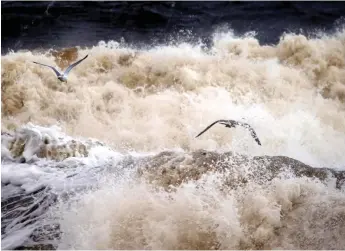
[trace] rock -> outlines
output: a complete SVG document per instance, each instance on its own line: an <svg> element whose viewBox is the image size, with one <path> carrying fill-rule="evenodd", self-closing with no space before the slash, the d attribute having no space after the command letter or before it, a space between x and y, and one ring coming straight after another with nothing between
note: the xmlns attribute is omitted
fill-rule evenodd
<svg viewBox="0 0 345 251"><path fill-rule="evenodd" d="M14 249L15 250L56 250L56 249L53 245L49 244L37 244L39 245L29 246L20 246Z"/></svg>
<svg viewBox="0 0 345 251"><path fill-rule="evenodd" d="M37 151L37 156L40 158L44 158L53 159L59 161L61 161L67 158L72 157L87 157L88 155L88 149L86 145L80 142L75 141L74 139L63 144L42 144L38 152Z"/></svg>
<svg viewBox="0 0 345 251"><path fill-rule="evenodd" d="M2 222L1 230L2 238L6 237L7 231L14 235L16 230L17 232L18 225L26 225L37 225L37 229L31 234L30 238L34 240L41 236L38 234L44 226L41 227L37 224L40 219L37 216L44 214L48 209L52 205L56 202L57 196L53 193L51 193L49 188L44 187L34 192L27 195L23 189L18 188L18 191L10 196L3 197L3 193L1 200L1 209L3 213L1 217L1 224ZM43 245L25 246L13 247L14 244L8 244L11 246L6 246L6 244L2 243L6 247L2 246L3 249L15 249L19 250L28 249L35 249L41 247L41 249L49 250L54 249L49 245ZM1 183L2 190L14 185L9 184L5 184ZM56 230L52 235L56 236ZM48 231L44 234L47 235ZM52 238L49 236L45 236L47 237Z"/></svg>
<svg viewBox="0 0 345 251"><path fill-rule="evenodd" d="M231 152L221 153L200 150L190 153L164 152L160 153L153 157L143 158L139 164L138 174L147 178L152 182L167 188L171 185L179 185L184 182L191 179L197 180L204 174L208 172L225 172L229 173L228 178L228 185L233 186L238 186L251 180L261 184L271 180L282 175L293 175L297 177L303 176L317 179L321 181L325 181L330 178L336 179L336 188L340 189L345 184L345 171L337 171L333 169L325 168L314 168L294 159L283 156L262 156L250 157L243 155L235 154Z"/></svg>
<svg viewBox="0 0 345 251"><path fill-rule="evenodd" d="M61 161L69 157L87 157L88 155L89 149L92 144L96 144L98 143L88 142L85 143L74 140L70 140L66 142L59 142L56 140L51 140L47 135L43 136L39 133L30 130L26 128L24 129L21 128L12 134L3 132L2 135L2 141L3 139L2 148L9 151L2 150L4 158L7 152L12 156L9 156L16 160L20 163L24 163L29 160L30 160L33 155L37 155L37 157L41 158L45 158L54 160Z"/></svg>

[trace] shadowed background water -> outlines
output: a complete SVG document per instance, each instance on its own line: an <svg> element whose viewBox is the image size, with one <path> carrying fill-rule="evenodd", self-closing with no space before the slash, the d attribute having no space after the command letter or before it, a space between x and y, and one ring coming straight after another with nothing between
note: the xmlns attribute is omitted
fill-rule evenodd
<svg viewBox="0 0 345 251"><path fill-rule="evenodd" d="M93 2L42 1L38 2L32 1L27 2L19 1L1 1L2 21L2 54L7 53L9 49L15 50L26 49L79 46L88 46L96 44L100 40L123 40L126 44L148 45L171 42L176 40L190 42L202 39L205 44L209 44L211 40L210 36L215 30L224 27L233 29L237 36L249 31L258 31L257 37L261 43L276 43L283 32L312 33L319 31L331 30L343 22L341 17L345 12L345 4L341 2L234 2L227 1L221 2L192 2L186 1L168 2L105 2L101 1Z"/></svg>

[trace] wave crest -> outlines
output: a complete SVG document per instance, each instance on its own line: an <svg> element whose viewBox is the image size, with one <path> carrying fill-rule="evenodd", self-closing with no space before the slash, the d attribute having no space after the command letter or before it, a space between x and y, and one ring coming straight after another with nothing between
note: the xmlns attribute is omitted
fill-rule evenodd
<svg viewBox="0 0 345 251"><path fill-rule="evenodd" d="M110 144L118 149L131 149L149 151L175 147L189 150L208 147L222 149L228 148L232 138L232 147L237 150L246 151L250 148L254 154L262 154L266 152L291 156L291 147L287 143L294 137L286 131L302 131L297 145L314 144L308 147L314 156L321 156L327 140L340 149L345 145L339 140L345 134L345 104L344 100L345 80L345 34L343 30L333 35L309 38L300 35L288 34L282 37L280 42L273 46L261 46L252 34L242 37L236 37L231 33L216 33L212 47L205 52L201 44L194 45L185 43L174 46L159 46L149 49L136 49L125 47L113 41L106 43L102 42L92 48L67 50L63 52L15 52L2 57L2 126L9 129L30 122L43 126L59 124L70 135L97 138ZM244 131L237 130L231 133L227 130L213 129L212 140L204 138L196 141L192 138L203 125L220 118L244 119L256 128L266 148L262 151L248 143ZM91 54L86 60L71 71L68 84L60 83L51 70L31 63L33 61L51 64L56 60L74 61L76 54L80 57L86 54ZM337 152L330 159L335 159L338 163L341 154ZM271 127L275 128L267 131L268 120ZM309 129L310 125L316 130L312 133ZM314 135L320 135L317 141ZM240 145L240 149L236 149L236 145ZM333 163L326 163L329 167ZM295 155L291 157L301 158Z"/></svg>

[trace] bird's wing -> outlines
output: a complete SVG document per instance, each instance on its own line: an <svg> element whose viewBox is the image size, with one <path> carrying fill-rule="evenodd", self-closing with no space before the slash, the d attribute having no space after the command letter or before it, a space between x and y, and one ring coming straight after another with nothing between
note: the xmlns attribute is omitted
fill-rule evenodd
<svg viewBox="0 0 345 251"><path fill-rule="evenodd" d="M195 137L197 138L198 137L209 129L214 125L217 123L222 122L226 122L226 120L218 120L212 123L212 124L207 127L201 132Z"/></svg>
<svg viewBox="0 0 345 251"><path fill-rule="evenodd" d="M235 128L237 124L238 126L240 122L233 120L222 120L221 119L220 124L226 125L225 126L230 128L233 127Z"/></svg>
<svg viewBox="0 0 345 251"><path fill-rule="evenodd" d="M32 61L34 62L32 63L34 63L45 66L50 68L55 72L57 76L60 76L61 75L59 71L57 71L54 67L44 64Z"/></svg>
<svg viewBox="0 0 345 251"><path fill-rule="evenodd" d="M218 123L225 125L228 125L234 127L237 125L239 125L246 128L250 131L251 135L260 146L261 144L261 143L254 130L249 124L238 121L232 120L217 120L206 128L200 133L195 137L197 137L204 133L206 131L215 124Z"/></svg>
<svg viewBox="0 0 345 251"><path fill-rule="evenodd" d="M249 124L235 121L236 123L237 124L242 126L246 128L250 131L251 135L260 146L261 144L261 143L255 131L254 130Z"/></svg>
<svg viewBox="0 0 345 251"><path fill-rule="evenodd" d="M85 57L76 62L72 64L65 70L64 75L67 76L68 74L72 69L73 68L84 60L89 56L87 54Z"/></svg>

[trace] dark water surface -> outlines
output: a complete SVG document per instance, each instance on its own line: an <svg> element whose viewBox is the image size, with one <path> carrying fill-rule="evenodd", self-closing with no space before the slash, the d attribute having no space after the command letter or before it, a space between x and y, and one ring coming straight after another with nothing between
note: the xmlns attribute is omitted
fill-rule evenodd
<svg viewBox="0 0 345 251"><path fill-rule="evenodd" d="M149 45L174 41L186 41L191 42L201 39L207 44L211 41L211 37L216 29L233 29L235 33L240 35L250 31L257 31L257 37L261 43L276 43L283 32L313 33L317 31L331 31L344 23L345 7L344 2L217 2L181 2L124 2L120 1L108 2L99 1L95 2L69 1L1 1L2 21L2 55L11 50L77 46L88 46L93 45L102 40L121 40L128 44L139 45Z"/></svg>

